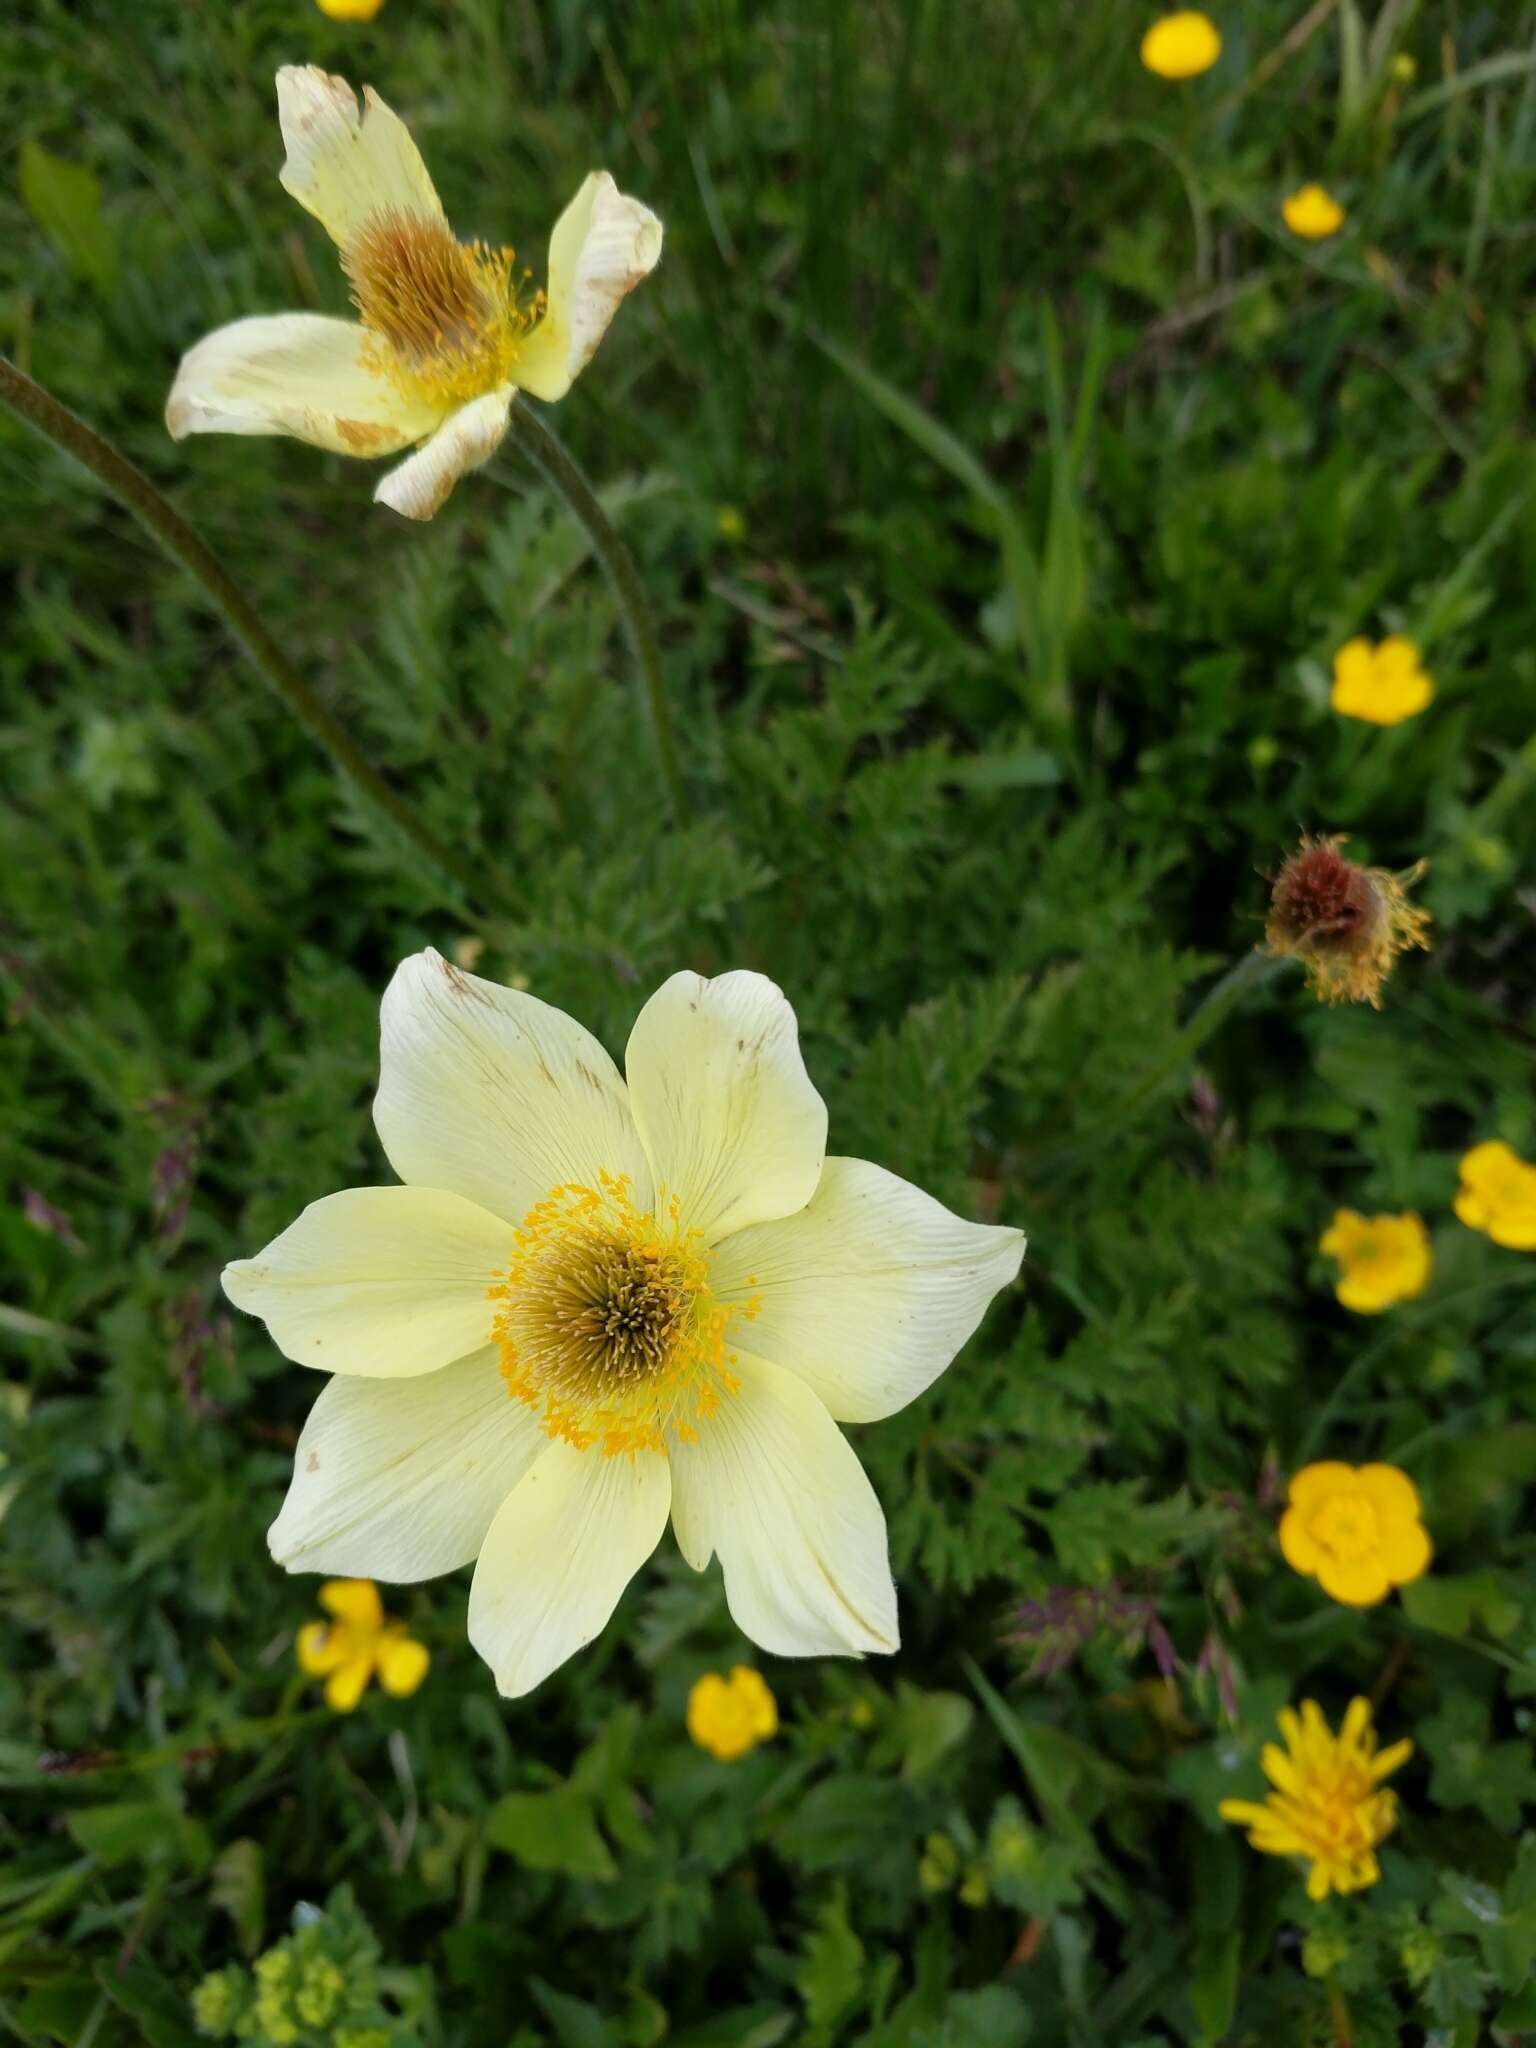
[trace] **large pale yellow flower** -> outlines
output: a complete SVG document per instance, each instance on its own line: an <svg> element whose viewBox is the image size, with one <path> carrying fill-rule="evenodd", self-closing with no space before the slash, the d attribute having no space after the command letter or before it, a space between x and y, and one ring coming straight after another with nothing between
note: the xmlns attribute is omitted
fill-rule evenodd
<svg viewBox="0 0 1536 2048"><path fill-rule="evenodd" d="M287 153L279 181L326 228L339 250L359 321L296 313L242 319L209 334L184 356L167 403L166 423L173 438L209 432L288 435L334 452L377 459L419 443L414 454L382 478L374 498L410 518L432 517L464 473L491 457L507 431L511 401L518 388L546 401L562 398L595 351L624 296L650 272L661 254L662 226L646 206L621 194L606 170L590 173L552 231L545 288L529 296L510 250L457 240L407 126L366 86L360 106L351 85L312 66L288 66L277 73L278 116Z"/></svg>
<svg viewBox="0 0 1536 2048"><path fill-rule="evenodd" d="M1223 1819L1248 1828L1250 1845L1265 1854L1308 1859L1307 1895L1314 1900L1366 1888L1381 1877L1375 1849L1397 1823L1397 1797L1380 1782L1399 1768L1412 1753L1413 1744L1405 1739L1378 1753L1368 1700L1356 1697L1348 1707L1337 1738L1331 1733L1316 1701L1303 1701L1299 1717L1290 1707L1279 1710L1278 1723L1287 1747L1267 1743L1262 1754L1263 1769L1274 1789L1262 1803L1236 1799L1223 1800L1218 1808Z"/></svg>
<svg viewBox="0 0 1536 2048"><path fill-rule="evenodd" d="M468 1632L507 1696L522 1695L597 1634L671 1519L683 1556L699 1571L718 1553L732 1617L762 1648L785 1656L894 1650L898 1627L882 1509L837 1423L879 1420L922 1394L972 1333L992 1295L1016 1276L1024 1243L1016 1229L972 1225L876 1164L826 1155L826 1109L805 1072L792 1008L773 983L752 972L674 975L645 1003L628 1041L625 1078L586 1029L533 997L460 972L431 950L404 961L384 997L376 1129L403 1186L347 1190L315 1202L258 1256L225 1269L224 1288L296 1362L332 1372L298 1443L292 1484L268 1541L288 1569L414 1582L477 1560Z"/></svg>

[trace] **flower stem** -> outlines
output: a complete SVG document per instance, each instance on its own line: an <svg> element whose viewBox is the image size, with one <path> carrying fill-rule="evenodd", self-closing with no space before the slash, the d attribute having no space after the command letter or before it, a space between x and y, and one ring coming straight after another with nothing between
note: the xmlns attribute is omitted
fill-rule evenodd
<svg viewBox="0 0 1536 2048"><path fill-rule="evenodd" d="M638 668L652 739L675 819L681 821L688 814L688 798L672 727L670 708L653 615L632 554L609 519L585 475L537 410L519 395L512 410L512 430L548 483L562 495L604 565Z"/></svg>
<svg viewBox="0 0 1536 2048"><path fill-rule="evenodd" d="M1208 993L1160 1059L1150 1066L1119 1102L1066 1143L1032 1155L1029 1163L1032 1171L1059 1164L1124 1129L1159 1092L1167 1082L1218 1029L1251 992L1273 979L1293 962L1254 950L1244 954Z"/></svg>
<svg viewBox="0 0 1536 2048"><path fill-rule="evenodd" d="M305 730L419 853L483 908L516 909L509 886L498 877L481 875L422 820L408 802L380 775L295 668L221 560L144 473L107 440L8 359L0 355L0 402L92 473L195 580L239 644Z"/></svg>

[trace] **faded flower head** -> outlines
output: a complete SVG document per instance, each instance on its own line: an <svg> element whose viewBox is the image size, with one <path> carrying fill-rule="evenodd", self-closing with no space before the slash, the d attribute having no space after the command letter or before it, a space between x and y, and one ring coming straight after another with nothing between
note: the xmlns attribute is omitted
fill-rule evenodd
<svg viewBox="0 0 1536 2048"><path fill-rule="evenodd" d="M1352 638L1339 648L1333 659L1332 708L1340 714L1383 726L1393 726L1423 711L1434 698L1434 683L1423 667L1417 645L1405 636L1389 635L1375 646L1365 637Z"/></svg>
<svg viewBox="0 0 1536 2048"><path fill-rule="evenodd" d="M1276 1718L1287 1748L1268 1743L1261 1754L1264 1771L1274 1788L1262 1803L1237 1799L1220 1802L1220 1817L1248 1829L1250 1845L1265 1854L1309 1859L1307 1893L1313 1901L1366 1888L1382 1874L1374 1850L1396 1825L1397 1797L1380 1784L1412 1754L1412 1743L1404 1739L1378 1754L1369 1701L1358 1697L1351 1702L1337 1737L1332 1734L1316 1701L1303 1701L1300 1713L1284 1707Z"/></svg>
<svg viewBox="0 0 1536 2048"><path fill-rule="evenodd" d="M297 1662L308 1675L326 1677L325 1702L337 1712L352 1712L375 1674L384 1690L398 1698L413 1694L425 1677L431 1660L425 1646L410 1637L403 1622L386 1620L377 1587L368 1579L331 1580L321 1587L318 1599L332 1619L307 1624L296 1637Z"/></svg>
<svg viewBox="0 0 1536 2048"><path fill-rule="evenodd" d="M279 176L285 191L322 223L336 245L359 318L349 321L305 313L245 318L207 334L182 360L166 406L166 425L173 438L208 432L287 435L337 453L375 459L420 445L378 485L374 498L407 517L425 519L436 513L462 475L491 458L507 432L512 398L520 388L545 401L560 399L591 358L624 297L654 268L662 248L663 228L651 210L621 193L606 170L591 172L553 229L544 289L531 292L511 249L457 239L410 132L370 86L358 100L349 82L310 66L284 66L277 74L278 113L287 155Z"/></svg>
<svg viewBox="0 0 1536 2048"><path fill-rule="evenodd" d="M1420 1578L1432 1559L1432 1545L1422 1525L1420 1499L1412 1481L1398 1468L1381 1462L1358 1467L1326 1460L1306 1466L1290 1481L1288 1505L1279 1527L1279 1543L1287 1562L1301 1574L1316 1577L1325 1593L1343 1604L1362 1607L1381 1603L1393 1588Z"/></svg>
<svg viewBox="0 0 1536 2048"><path fill-rule="evenodd" d="M1414 1212L1365 1216L1351 1209L1340 1209L1319 1242L1319 1251L1339 1262L1340 1272L1335 1291L1340 1304L1359 1314L1374 1314L1422 1293L1431 1272L1431 1254L1427 1233L1421 1218Z"/></svg>
<svg viewBox="0 0 1536 2048"><path fill-rule="evenodd" d="M1327 189L1318 182L1306 183L1286 197L1282 204L1282 216L1290 231L1303 239L1324 239L1336 233L1345 220L1345 210Z"/></svg>
<svg viewBox="0 0 1536 2048"><path fill-rule="evenodd" d="M1141 61L1148 70L1165 79L1182 80L1204 73L1217 62L1221 49L1221 37L1210 18L1198 10L1178 10L1162 16L1147 29L1140 46Z"/></svg>
<svg viewBox="0 0 1536 2048"><path fill-rule="evenodd" d="M1350 862L1340 850L1346 841L1342 834L1306 840L1285 861L1273 885L1265 942L1271 954L1300 958L1313 991L1326 1003L1365 1001L1379 1008L1381 987L1390 974L1398 954L1412 947L1428 950L1429 913L1409 903L1406 891L1423 871L1423 862L1402 876Z"/></svg>
<svg viewBox="0 0 1536 2048"><path fill-rule="evenodd" d="M1495 1243L1514 1250L1536 1250L1536 1165L1527 1164L1502 1140L1488 1140L1472 1148L1461 1160L1459 1170L1460 1185L1454 1203L1456 1215L1468 1226L1486 1233Z"/></svg>
<svg viewBox="0 0 1536 2048"><path fill-rule="evenodd" d="M726 1678L711 1672L700 1677L690 1690L686 1714L688 1732L693 1742L724 1762L737 1759L777 1733L778 1719L775 1699L765 1680L753 1668L737 1665Z"/></svg>

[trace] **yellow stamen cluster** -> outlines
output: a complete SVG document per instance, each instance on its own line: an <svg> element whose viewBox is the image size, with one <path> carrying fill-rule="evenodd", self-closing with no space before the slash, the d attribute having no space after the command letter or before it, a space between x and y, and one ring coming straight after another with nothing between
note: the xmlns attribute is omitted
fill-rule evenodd
<svg viewBox="0 0 1536 2048"><path fill-rule="evenodd" d="M726 1395L739 1390L725 1333L732 1316L754 1314L757 1306L716 1303L708 1289L709 1259L698 1232L680 1227L677 1202L659 1195L656 1210L637 1210L626 1178L603 1174L597 1187L563 1184L532 1209L514 1235L513 1257L488 1293L500 1305L492 1329L509 1393L537 1410L545 1433L581 1451L596 1445L608 1456L666 1450L668 1436L690 1443Z"/></svg>
<svg viewBox="0 0 1536 2048"><path fill-rule="evenodd" d="M1249 1829L1250 1845L1266 1854L1309 1859L1308 1896L1319 1901L1332 1890L1345 1893L1368 1887L1381 1876L1374 1848L1394 1829L1397 1815L1396 1797L1379 1782L1399 1768L1412 1752L1412 1743L1403 1740L1378 1753L1368 1700L1357 1698L1349 1706L1337 1737L1329 1729L1316 1702L1304 1701L1299 1716L1290 1708L1281 1708L1277 1722L1288 1746L1266 1745L1261 1759L1273 1790L1262 1803L1233 1798L1219 1803L1222 1818Z"/></svg>
<svg viewBox="0 0 1536 2048"><path fill-rule="evenodd" d="M368 337L364 353L370 367L411 393L458 404L507 382L522 338L540 315L542 303L520 304L512 249L460 243L444 220L397 209L385 209L371 215L346 246L341 260Z"/></svg>

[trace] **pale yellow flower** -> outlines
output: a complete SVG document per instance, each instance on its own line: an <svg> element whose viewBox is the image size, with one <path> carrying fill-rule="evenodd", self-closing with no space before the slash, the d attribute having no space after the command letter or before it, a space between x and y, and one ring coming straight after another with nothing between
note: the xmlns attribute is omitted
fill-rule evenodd
<svg viewBox="0 0 1536 2048"><path fill-rule="evenodd" d="M1331 1733L1316 1701L1303 1701L1299 1717L1291 1708L1281 1708L1277 1719L1288 1748L1267 1744L1261 1762L1274 1789L1262 1803L1237 1799L1222 1800L1218 1809L1223 1819L1248 1828L1250 1845L1265 1854L1309 1859L1307 1895L1318 1902L1334 1891L1345 1894L1372 1885L1382 1874L1374 1850L1396 1825L1397 1797L1380 1783L1411 1756L1413 1744L1405 1739L1377 1754L1369 1701L1358 1697L1350 1703L1337 1738Z"/></svg>
<svg viewBox="0 0 1536 2048"><path fill-rule="evenodd" d="M409 1696L421 1685L431 1662L425 1646L410 1637L403 1623L387 1621L377 1587L368 1579L331 1580L320 1588L319 1601L333 1619L308 1624L297 1633L296 1650L299 1665L307 1674L326 1677L325 1699L335 1711L348 1712L355 1708L374 1674L384 1690L398 1697Z"/></svg>
<svg viewBox="0 0 1536 2048"><path fill-rule="evenodd" d="M1322 1253L1336 1260L1341 1268L1335 1294L1342 1305L1360 1314L1374 1314L1423 1293L1431 1272L1431 1252L1423 1220L1413 1212L1368 1217L1349 1209L1340 1209L1318 1244Z"/></svg>
<svg viewBox="0 0 1536 2048"><path fill-rule="evenodd" d="M1336 199L1319 183L1304 184L1283 201L1282 212L1286 224L1294 234L1306 239L1323 239L1336 233L1345 220L1345 211Z"/></svg>
<svg viewBox="0 0 1536 2048"><path fill-rule="evenodd" d="M522 1695L597 1634L671 1519L683 1557L699 1572L718 1553L730 1612L746 1636L776 1655L860 1654L897 1648L896 1610L882 1509L837 1422L871 1422L906 1406L943 1370L1021 1263L1020 1232L968 1223L876 1164L826 1155L826 1111L801 1058L794 1014L781 992L758 973L674 974L644 1005L628 1041L625 1081L600 1043L569 1017L530 996L463 973L429 950L403 962L384 997L376 1128L402 1186L345 1190L314 1203L263 1252L224 1271L229 1299L260 1317L290 1359L334 1373L301 1434L289 1493L268 1542L287 1568L419 1581L476 1560L468 1632L507 1696Z"/></svg>
<svg viewBox="0 0 1536 2048"><path fill-rule="evenodd" d="M1165 79L1181 80L1204 73L1218 61L1222 40L1212 21L1203 13L1196 10L1178 10L1162 16L1147 29L1140 46L1141 61L1148 70Z"/></svg>
<svg viewBox="0 0 1536 2048"><path fill-rule="evenodd" d="M385 0L315 0L316 5L322 13L334 20L370 22L381 10Z"/></svg>
<svg viewBox="0 0 1536 2048"><path fill-rule="evenodd" d="M777 1707L771 1690L757 1671L737 1664L726 1679L714 1672L701 1676L691 1688L687 1705L687 1730L693 1741L722 1761L733 1761L776 1733L778 1725Z"/></svg>
<svg viewBox="0 0 1536 2048"><path fill-rule="evenodd" d="M1378 1463L1358 1467L1327 1460L1309 1465L1292 1477L1278 1535L1282 1553L1295 1571L1316 1578L1328 1596L1346 1605L1371 1606L1384 1600L1392 1588L1419 1579L1431 1562L1432 1546L1422 1525L1419 1496L1411 1480L1395 1466Z"/></svg>
<svg viewBox="0 0 1536 2048"><path fill-rule="evenodd" d="M1393 726L1425 709L1434 697L1433 680L1422 666L1418 647L1406 637L1391 634L1374 647L1367 637L1352 638L1337 650L1333 662L1332 708L1344 715L1384 726Z"/></svg>
<svg viewBox="0 0 1536 2048"><path fill-rule="evenodd" d="M547 401L562 398L595 351L624 296L650 272L660 256L663 228L650 209L620 193L606 170L590 173L552 232L545 289L529 297L511 251L457 241L407 127L368 86L360 107L350 84L308 65L277 73L279 119L287 153L279 181L326 229L338 247L360 321L297 313L246 318L211 332L184 357L166 405L166 427L177 441L192 433L285 434L337 453L375 459L421 444L380 482L374 498L410 518L431 518L462 475L490 458L506 435L512 398L519 388Z"/></svg>
<svg viewBox="0 0 1536 2048"><path fill-rule="evenodd" d="M1527 1164L1502 1140L1491 1140L1473 1147L1461 1160L1459 1170L1460 1185L1454 1205L1458 1218L1470 1227L1484 1232L1498 1245L1517 1250L1536 1250L1536 1165Z"/></svg>

